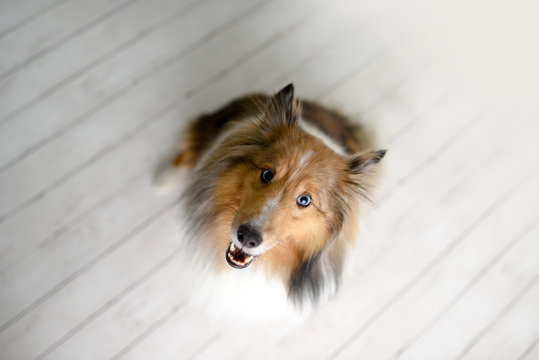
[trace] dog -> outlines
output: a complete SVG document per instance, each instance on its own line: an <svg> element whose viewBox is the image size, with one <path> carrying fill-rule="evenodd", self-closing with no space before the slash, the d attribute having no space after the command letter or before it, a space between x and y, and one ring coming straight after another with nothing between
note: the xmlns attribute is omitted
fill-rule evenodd
<svg viewBox="0 0 539 360"><path fill-rule="evenodd" d="M296 100L292 83L273 95L255 94L237 99L212 114L199 116L188 128L179 153L174 160L172 169L188 168L190 179L183 196L189 235L189 252L201 262L210 278L230 278L222 288L244 300L246 308L254 303L260 309L260 301L271 302L283 300L297 310L311 309L321 301L330 298L338 289L349 254L356 243L358 213L362 200L368 200L368 192L386 150L373 151L369 149L369 141L362 138L362 131L345 117L314 102ZM236 300L231 300L229 305L238 308ZM250 295L258 296L257 300L246 300Z"/></svg>

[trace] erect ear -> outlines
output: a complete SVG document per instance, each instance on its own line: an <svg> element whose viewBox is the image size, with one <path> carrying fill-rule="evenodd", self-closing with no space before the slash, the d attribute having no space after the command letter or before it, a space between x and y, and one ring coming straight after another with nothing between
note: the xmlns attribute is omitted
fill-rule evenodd
<svg viewBox="0 0 539 360"><path fill-rule="evenodd" d="M348 171L354 174L367 174L373 170L380 161L386 154L387 150L383 149L383 150L374 151L360 154L353 155L347 162Z"/></svg>
<svg viewBox="0 0 539 360"><path fill-rule="evenodd" d="M271 109L271 114L275 119L281 122L281 125L285 125L292 126L296 124L299 111L299 105L296 103L294 93L294 85L290 83L282 89L276 94L272 100Z"/></svg>

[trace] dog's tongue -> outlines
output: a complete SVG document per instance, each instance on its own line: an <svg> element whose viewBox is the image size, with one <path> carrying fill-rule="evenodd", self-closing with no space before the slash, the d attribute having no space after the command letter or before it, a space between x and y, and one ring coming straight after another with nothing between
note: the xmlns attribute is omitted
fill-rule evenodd
<svg viewBox="0 0 539 360"><path fill-rule="evenodd" d="M226 252L225 257L227 262L230 266L237 269L243 269L247 267L252 262L254 257L245 253L240 249L236 247L232 242Z"/></svg>

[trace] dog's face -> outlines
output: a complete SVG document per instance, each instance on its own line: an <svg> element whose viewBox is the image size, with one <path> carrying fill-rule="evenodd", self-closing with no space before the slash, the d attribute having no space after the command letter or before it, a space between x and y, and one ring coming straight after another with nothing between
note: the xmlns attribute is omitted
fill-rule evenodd
<svg viewBox="0 0 539 360"><path fill-rule="evenodd" d="M266 130L250 129L251 133L243 135L252 144L218 176L215 188L215 198L220 202L221 224L229 224L230 244L225 256L230 266L237 268L246 268L256 256L262 260L269 255L287 257L285 263L298 263L321 251L340 230L353 196L362 185L361 178L369 166L378 162L384 156L380 151L359 155L346 155L315 135L299 122L298 114L293 114L293 94L282 94L286 88L275 97L284 97L267 116L280 117L279 121L264 118ZM292 122L287 116L297 117Z"/></svg>
<svg viewBox="0 0 539 360"><path fill-rule="evenodd" d="M294 134L287 134L260 153L254 154L249 161L235 165L224 174L220 181L229 185L218 189L224 192L217 197L235 198L233 206L236 212L230 227L230 235L233 246L228 258L230 265L242 268L249 264L253 256L260 256L272 249L279 247L286 252L308 256L323 248L335 229L337 212L332 196L342 182L340 178L345 173L346 163L328 149L315 142L298 128L290 131ZM240 249L250 257L234 256L234 249ZM290 138L296 139L295 145L290 142Z"/></svg>

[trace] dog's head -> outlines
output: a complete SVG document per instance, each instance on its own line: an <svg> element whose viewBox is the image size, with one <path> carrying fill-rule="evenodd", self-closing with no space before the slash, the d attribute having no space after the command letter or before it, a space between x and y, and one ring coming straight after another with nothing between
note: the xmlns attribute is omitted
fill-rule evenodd
<svg viewBox="0 0 539 360"><path fill-rule="evenodd" d="M266 102L256 106L256 118L252 121L240 122L221 138L204 165L207 179L199 179L208 183L204 204L209 210L207 218L212 218L215 224L212 231L226 231L229 245L224 255L228 264L236 268L246 268L255 258L285 272L297 267L305 260L314 258L336 238L341 230L358 197L365 195L369 177L386 151L376 151L357 154L350 154L316 127L301 118L301 105L294 99L294 89L291 83Z"/></svg>

